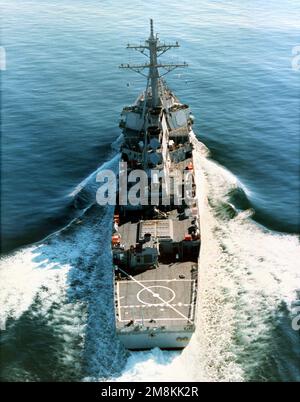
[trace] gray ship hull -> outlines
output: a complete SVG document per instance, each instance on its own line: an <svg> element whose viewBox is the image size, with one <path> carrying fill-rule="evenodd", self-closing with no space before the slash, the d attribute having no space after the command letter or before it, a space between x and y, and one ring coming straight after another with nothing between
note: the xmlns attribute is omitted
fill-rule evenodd
<svg viewBox="0 0 300 402"><path fill-rule="evenodd" d="M194 331L194 330L189 331L179 330L170 330L162 331L160 329L153 331L127 332L118 332L118 336L120 340L125 347L130 350L146 350L151 349L157 347L161 349L167 349L172 350L185 348L189 342Z"/></svg>

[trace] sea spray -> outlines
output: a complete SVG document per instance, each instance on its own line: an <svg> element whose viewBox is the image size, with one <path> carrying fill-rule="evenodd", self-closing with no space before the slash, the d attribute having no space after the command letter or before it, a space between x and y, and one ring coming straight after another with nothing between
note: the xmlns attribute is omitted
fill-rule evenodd
<svg viewBox="0 0 300 402"><path fill-rule="evenodd" d="M140 381L152 382L169 381L190 381L191 377L188 376L187 370L183 370L182 361L181 362L180 352L174 351L163 351L157 348L143 352L131 352L129 356L125 367L121 376L112 378L110 380L121 382Z"/></svg>
<svg viewBox="0 0 300 402"><path fill-rule="evenodd" d="M0 293L1 303L1 349L6 362L1 368L1 376L7 380L48 380L53 381L68 380L79 380L87 376L106 377L118 372L125 363L125 352L114 335L113 276L110 245L111 224L113 213L113 208L104 208L94 205L84 210L80 218L75 219L64 228L36 244L21 249L2 257L0 273L2 288ZM118 154L107 166L114 170L118 159ZM85 185L91 193L96 187L88 180ZM35 354L34 349L40 352Z"/></svg>
<svg viewBox="0 0 300 402"><path fill-rule="evenodd" d="M296 236L280 234L269 231L255 223L250 218L252 211L232 218L226 215L220 216L218 209L219 203L228 204L230 192L241 184L228 172L197 150L194 154L197 181L199 190L202 243L200 255L198 313L197 330L190 345L182 354L183 362L190 358L194 360L194 378L200 380L203 376L211 381L270 380L299 380L299 366L296 370L292 362L300 361L299 336L291 327L292 303L296 298L296 291L300 284L300 274L296 268L300 255L300 250ZM286 350L287 359L281 359L280 354L278 330L282 321L283 313L285 329L281 334L288 346ZM283 360L291 361L292 370L285 369L280 365Z"/></svg>

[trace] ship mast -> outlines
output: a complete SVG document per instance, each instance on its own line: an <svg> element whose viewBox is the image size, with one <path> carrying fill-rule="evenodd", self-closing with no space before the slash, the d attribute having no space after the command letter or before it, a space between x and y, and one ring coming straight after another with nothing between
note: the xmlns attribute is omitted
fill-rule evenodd
<svg viewBox="0 0 300 402"><path fill-rule="evenodd" d="M154 37L153 28L153 21L151 18L150 23L150 36L148 40L149 48L150 59L149 70L149 77L151 81L152 99L152 107L154 107L158 106L159 101L158 92L158 80L159 76L157 64L157 45L158 39Z"/></svg>
<svg viewBox="0 0 300 402"><path fill-rule="evenodd" d="M136 50L149 58L149 62L144 64L121 64L120 68L130 69L146 77L147 77L147 89L150 82L151 90L151 106L156 107L160 105L159 82L159 78L163 76L178 67L186 67L188 63L177 64L173 63L163 64L158 61L158 57L160 56L170 49L179 47L178 42L171 44L161 43L157 35L154 35L153 20L150 18L150 35L143 45L132 45L128 44L126 48ZM146 103L148 92L146 88L145 97L145 103ZM161 67L164 71L161 75L159 71ZM148 74L143 73L145 69L148 69Z"/></svg>

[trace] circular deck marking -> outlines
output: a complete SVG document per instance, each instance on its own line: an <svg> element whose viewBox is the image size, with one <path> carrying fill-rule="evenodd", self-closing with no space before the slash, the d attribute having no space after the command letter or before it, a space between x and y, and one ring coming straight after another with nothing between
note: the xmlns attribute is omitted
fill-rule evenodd
<svg viewBox="0 0 300 402"><path fill-rule="evenodd" d="M137 294L137 298L139 302L146 305L157 306L161 305L164 303L168 303L172 302L175 298L176 296L174 290L168 287L164 286L160 286L154 285L140 290ZM148 300L147 302L145 299L146 297Z"/></svg>

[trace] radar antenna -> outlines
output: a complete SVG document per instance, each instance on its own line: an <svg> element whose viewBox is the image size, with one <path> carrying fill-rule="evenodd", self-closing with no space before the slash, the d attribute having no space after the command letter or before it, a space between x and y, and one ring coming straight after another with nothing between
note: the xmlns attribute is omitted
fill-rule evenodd
<svg viewBox="0 0 300 402"><path fill-rule="evenodd" d="M160 105L159 86L159 78L179 67L187 67L187 63L185 62L181 64L171 63L166 64L158 62L158 58L167 51L172 48L178 48L179 46L178 42L171 44L160 42L158 36L154 36L153 21L154 20L150 19L150 35L143 45L134 45L128 44L126 48L136 50L149 58L149 62L144 64L121 64L119 68L130 69L146 77L147 77L147 83L151 82L152 103L152 107L156 107ZM143 71L148 68L148 75ZM160 69L164 69L164 72L160 74ZM146 89L145 99L147 95L147 91Z"/></svg>

